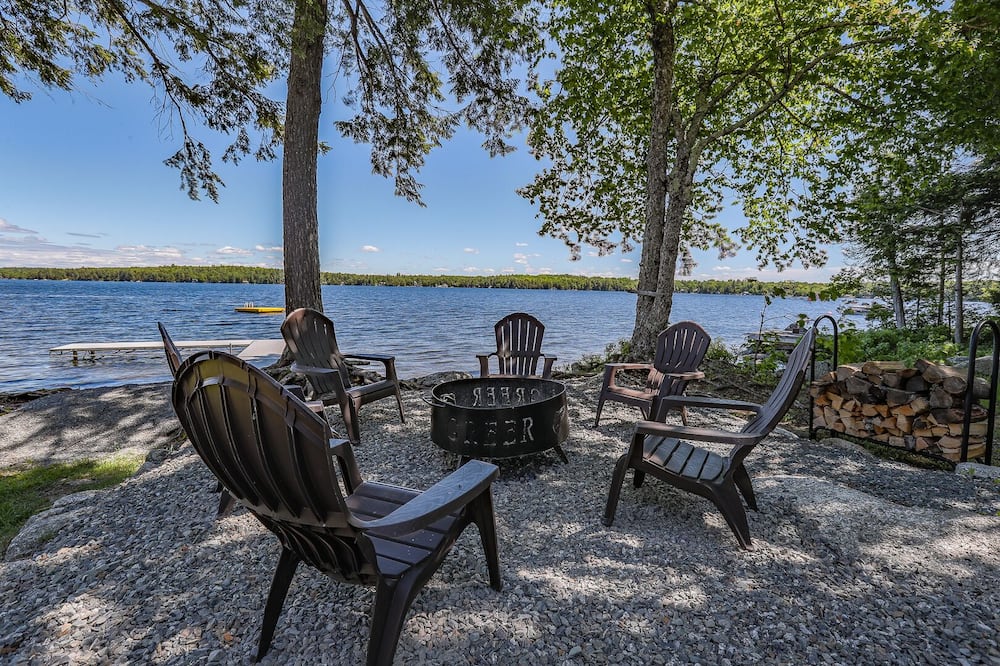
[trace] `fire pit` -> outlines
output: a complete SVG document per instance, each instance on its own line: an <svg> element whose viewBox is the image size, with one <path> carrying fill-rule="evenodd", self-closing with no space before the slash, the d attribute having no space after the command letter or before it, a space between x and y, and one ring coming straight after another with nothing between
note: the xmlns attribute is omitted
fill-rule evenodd
<svg viewBox="0 0 1000 666"><path fill-rule="evenodd" d="M536 453L554 448L564 462L569 462L560 446L568 437L568 423L564 385L557 381L522 377L485 377L444 382L432 388L431 438L440 447L460 456L459 464L470 458L506 458Z"/></svg>

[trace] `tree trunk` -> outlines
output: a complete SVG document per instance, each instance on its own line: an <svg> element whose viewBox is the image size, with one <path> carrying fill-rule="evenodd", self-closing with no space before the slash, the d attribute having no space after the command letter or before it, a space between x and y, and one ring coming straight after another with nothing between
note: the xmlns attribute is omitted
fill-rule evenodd
<svg viewBox="0 0 1000 666"><path fill-rule="evenodd" d="M673 67L675 44L672 23L666 18L654 14L651 41L654 60L651 123L647 158L647 174L645 212L646 221L643 238L637 289L636 318L630 346L630 357L635 360L651 360L654 354L656 337L663 327L658 323L668 318L672 303L672 281L669 292L662 291L660 273L663 262L661 253L666 244L664 236L666 214L668 150L671 122ZM676 263L676 246L672 263Z"/></svg>
<svg viewBox="0 0 1000 666"><path fill-rule="evenodd" d="M322 104L321 85L328 0L296 0L291 43L291 55L288 72L282 182L284 269L286 311L307 307L322 311L318 231L317 186L318 131Z"/></svg>
<svg viewBox="0 0 1000 666"><path fill-rule="evenodd" d="M906 325L904 302L900 282L898 277L894 272L890 276L890 286L896 329L904 329Z"/></svg>
<svg viewBox="0 0 1000 666"><path fill-rule="evenodd" d="M936 324L940 326L944 324L944 306L946 295L946 262L945 251L942 247L940 256L938 296L936 319L937 318Z"/></svg>
<svg viewBox="0 0 1000 666"><path fill-rule="evenodd" d="M963 272L964 250L962 234L962 230L969 224L971 215L968 208L963 207L960 214L959 227L956 233L956 256L955 279L955 318L954 341L955 345L962 345L964 336L964 310L963 287Z"/></svg>

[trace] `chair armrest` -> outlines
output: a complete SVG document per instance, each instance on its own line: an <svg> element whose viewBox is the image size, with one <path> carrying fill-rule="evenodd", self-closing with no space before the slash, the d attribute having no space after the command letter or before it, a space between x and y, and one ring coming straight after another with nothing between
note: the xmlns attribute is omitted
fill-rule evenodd
<svg viewBox="0 0 1000 666"><path fill-rule="evenodd" d="M691 381L703 379L705 376L704 372L700 371L690 371L688 372L672 372L662 373L667 377Z"/></svg>
<svg viewBox="0 0 1000 666"><path fill-rule="evenodd" d="M677 396L666 396L661 399L661 405L668 405L671 407L698 407L714 409L728 409L746 411L750 411L756 413L762 409L762 405L755 403L702 396L698 396L676 395Z"/></svg>
<svg viewBox="0 0 1000 666"><path fill-rule="evenodd" d="M748 433L736 432L718 429L666 424L656 421L641 421L636 424L635 433L640 434L658 436L679 439L737 445L754 444L763 439L764 435L757 433Z"/></svg>
<svg viewBox="0 0 1000 666"><path fill-rule="evenodd" d="M611 369L616 372L620 370L648 370L652 368L652 365L648 363L605 363L605 369Z"/></svg>
<svg viewBox="0 0 1000 666"><path fill-rule="evenodd" d="M411 500L380 519L369 521L351 521L358 527L367 531L373 531L385 536L396 537L410 533L427 526L458 508L464 506L487 489L500 472L497 466L477 460L471 460L457 470Z"/></svg>
<svg viewBox="0 0 1000 666"><path fill-rule="evenodd" d="M480 377L487 377L490 375L489 370L489 358L492 356L498 356L497 352L493 352L488 354L478 354L476 355L480 365Z"/></svg>
<svg viewBox="0 0 1000 666"><path fill-rule="evenodd" d="M395 357L393 355L377 354L371 353L373 354L345 354L344 357L346 358L375 361L385 363L390 361L394 361Z"/></svg>
<svg viewBox="0 0 1000 666"><path fill-rule="evenodd" d="M316 375L339 374L339 370L335 368L323 368L321 367L304 365L294 361L289 368L292 372L296 372L307 375L315 374Z"/></svg>
<svg viewBox="0 0 1000 666"><path fill-rule="evenodd" d="M543 362L543 369L541 375L543 379L547 379L551 378L552 367L554 363L558 358L554 356L549 356L542 354Z"/></svg>

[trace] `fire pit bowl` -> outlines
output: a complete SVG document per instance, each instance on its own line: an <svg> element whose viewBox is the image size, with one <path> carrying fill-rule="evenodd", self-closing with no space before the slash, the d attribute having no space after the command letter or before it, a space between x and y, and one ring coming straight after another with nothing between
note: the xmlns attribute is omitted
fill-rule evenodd
<svg viewBox="0 0 1000 666"><path fill-rule="evenodd" d="M442 449L460 455L459 465L467 458L506 458L536 453L554 448L564 461L568 461L560 446L568 437L569 430L566 403L565 386L557 381L523 377L483 377L443 382L431 390L431 438Z"/></svg>

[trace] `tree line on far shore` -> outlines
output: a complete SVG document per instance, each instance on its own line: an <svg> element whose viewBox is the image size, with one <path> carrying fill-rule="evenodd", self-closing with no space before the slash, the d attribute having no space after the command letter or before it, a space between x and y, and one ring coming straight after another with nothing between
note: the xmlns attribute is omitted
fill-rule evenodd
<svg viewBox="0 0 1000 666"><path fill-rule="evenodd" d="M282 284L285 277L281 269L239 266L171 266L154 267L0 268L0 278L7 279L97 281ZM332 285L450 287L619 291L635 291L637 280L629 278L594 277L562 274L544 275L500 275L486 276L408 275L399 274L383 275L322 272L322 284ZM827 284L789 281L767 282L752 279L735 280L679 280L677 291L692 293L773 295L780 294L791 296L815 297L829 288Z"/></svg>

